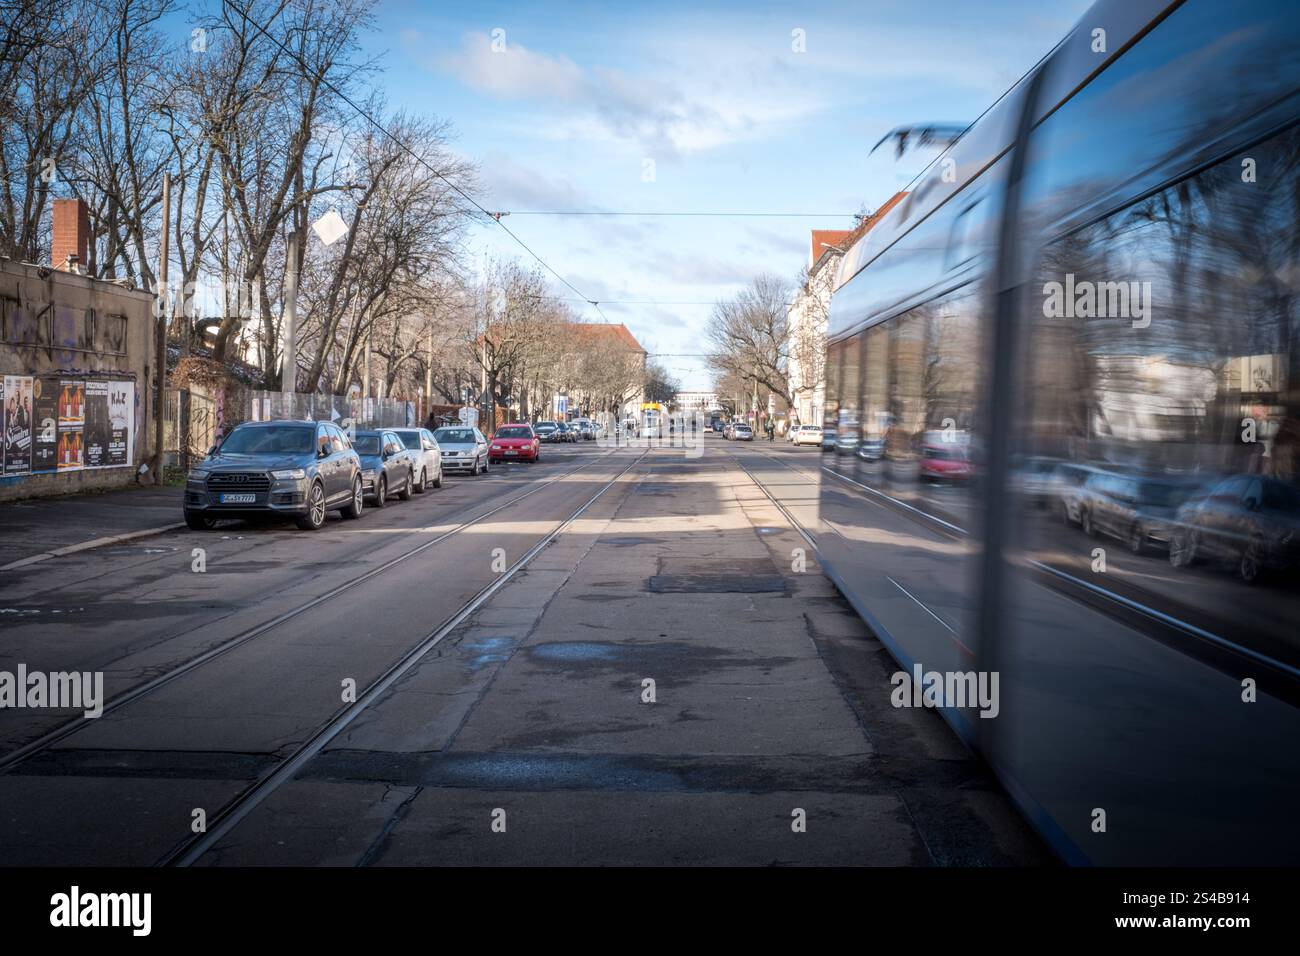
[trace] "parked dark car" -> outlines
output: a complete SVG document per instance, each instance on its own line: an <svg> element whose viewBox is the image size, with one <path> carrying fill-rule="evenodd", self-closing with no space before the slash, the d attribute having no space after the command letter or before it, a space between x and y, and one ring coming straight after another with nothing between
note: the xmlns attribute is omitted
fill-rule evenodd
<svg viewBox="0 0 1300 956"><path fill-rule="evenodd" d="M545 443L557 443L562 440L558 423L551 421L540 421L532 426L533 432L539 441Z"/></svg>
<svg viewBox="0 0 1300 956"><path fill-rule="evenodd" d="M447 472L465 472L472 475L488 472L490 466L488 441L478 428L470 426L457 426L453 425L440 428L435 431L434 436L443 452L442 465Z"/></svg>
<svg viewBox="0 0 1300 956"><path fill-rule="evenodd" d="M1141 553L1150 542L1167 547L1172 526L1178 509L1192 489L1186 482L1162 478L1097 471L1091 474L1083 484L1078 501L1080 524L1087 535L1105 534L1122 540L1133 553Z"/></svg>
<svg viewBox="0 0 1300 956"><path fill-rule="evenodd" d="M344 518L357 519L363 511L362 464L346 433L330 422L271 421L240 423L187 475L183 516L188 527L195 530L211 529L222 518L247 518L277 513L292 518L305 530L320 529L329 510L339 510Z"/></svg>
<svg viewBox="0 0 1300 956"><path fill-rule="evenodd" d="M1202 559L1232 566L1243 581L1252 582L1268 572L1293 571L1300 563L1300 493L1295 484L1267 476L1244 474L1228 478L1215 485L1207 494L1190 499L1178 510L1170 541L1169 560L1174 567L1186 567Z"/></svg>
<svg viewBox="0 0 1300 956"><path fill-rule="evenodd" d="M856 423L848 423L837 434L834 447L835 453L839 455L856 455L860 440Z"/></svg>
<svg viewBox="0 0 1300 956"><path fill-rule="evenodd" d="M885 450L885 440L881 437L863 438L857 448L856 454L860 460L875 462L883 459Z"/></svg>
<svg viewBox="0 0 1300 956"><path fill-rule="evenodd" d="M394 431L386 430L357 431L354 444L361 461L364 498L378 508L383 508L390 497L395 495L403 500L409 500L414 486L416 471L419 461L415 453L409 450Z"/></svg>

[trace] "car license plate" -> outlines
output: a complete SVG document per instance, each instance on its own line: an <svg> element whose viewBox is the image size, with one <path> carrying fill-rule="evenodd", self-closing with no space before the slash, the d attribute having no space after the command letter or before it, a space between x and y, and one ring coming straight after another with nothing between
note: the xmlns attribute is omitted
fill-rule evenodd
<svg viewBox="0 0 1300 956"><path fill-rule="evenodd" d="M226 493L220 495L220 500L222 504L254 503L256 500L256 495L251 493Z"/></svg>
<svg viewBox="0 0 1300 956"><path fill-rule="evenodd" d="M508 449L503 453L506 455L517 455L518 453L516 450Z"/></svg>

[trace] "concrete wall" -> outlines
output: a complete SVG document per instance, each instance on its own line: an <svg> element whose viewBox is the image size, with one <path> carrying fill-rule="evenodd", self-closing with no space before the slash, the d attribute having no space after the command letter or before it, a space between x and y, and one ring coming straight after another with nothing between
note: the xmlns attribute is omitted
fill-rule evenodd
<svg viewBox="0 0 1300 956"><path fill-rule="evenodd" d="M154 328L151 295L80 275L0 259L0 375L41 378L43 395L54 379L95 383L129 383L134 396L128 447L103 461L127 459L124 465L81 469L61 468L54 473L19 475L9 466L0 475L0 500L62 494L134 484L138 467L152 455L154 411ZM29 415L33 448L43 448L50 438L49 425L42 429L37 408ZM21 453L0 434L0 467L21 461ZM57 424L57 438L76 424ZM78 448L86 462L92 460L91 452ZM3 401L7 411L9 397L18 394L11 389ZM115 402L125 389L115 385ZM88 421L85 436L89 440L93 429ZM58 446L59 461L64 459L63 445ZM3 427L8 433L10 420L6 414Z"/></svg>

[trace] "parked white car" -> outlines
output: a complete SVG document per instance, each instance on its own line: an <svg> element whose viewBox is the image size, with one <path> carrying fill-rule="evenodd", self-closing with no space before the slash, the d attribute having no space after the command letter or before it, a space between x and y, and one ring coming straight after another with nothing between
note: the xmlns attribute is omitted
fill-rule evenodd
<svg viewBox="0 0 1300 956"><path fill-rule="evenodd" d="M437 430L434 437L444 452L444 468L451 473L463 472L473 475L489 472L490 458L488 441L478 428L467 426L445 426Z"/></svg>
<svg viewBox="0 0 1300 956"><path fill-rule="evenodd" d="M796 445L821 445L823 438L823 431L820 426L813 424L805 424L799 426L792 434L792 442Z"/></svg>
<svg viewBox="0 0 1300 956"><path fill-rule="evenodd" d="M391 429L417 460L412 486L414 493L423 493L426 488L441 488L443 483L442 453L439 445L430 431L424 428L416 429Z"/></svg>

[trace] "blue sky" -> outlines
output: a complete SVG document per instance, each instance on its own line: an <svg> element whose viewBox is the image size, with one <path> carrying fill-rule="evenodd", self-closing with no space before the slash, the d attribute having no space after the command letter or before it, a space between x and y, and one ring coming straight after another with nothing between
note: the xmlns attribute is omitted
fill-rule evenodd
<svg viewBox="0 0 1300 956"><path fill-rule="evenodd" d="M451 4L383 0L367 52L383 56L381 79L392 106L451 120L457 150L477 163L486 208L516 211L591 210L641 212L810 213L815 218L510 216L504 222L613 321L622 322L691 389L710 386L700 358L710 302L733 293L761 270L794 280L807 261L811 228L851 228L854 211L878 207L934 157L922 150L897 159L889 145L867 155L886 130L908 122L972 120L1057 42L1090 5L1082 0L920 3L877 0L853 3ZM529 258L501 229L485 224L470 236L476 263L488 253ZM584 318L601 320L589 306L572 301ZM794 31L803 30L804 51L796 53Z"/></svg>

